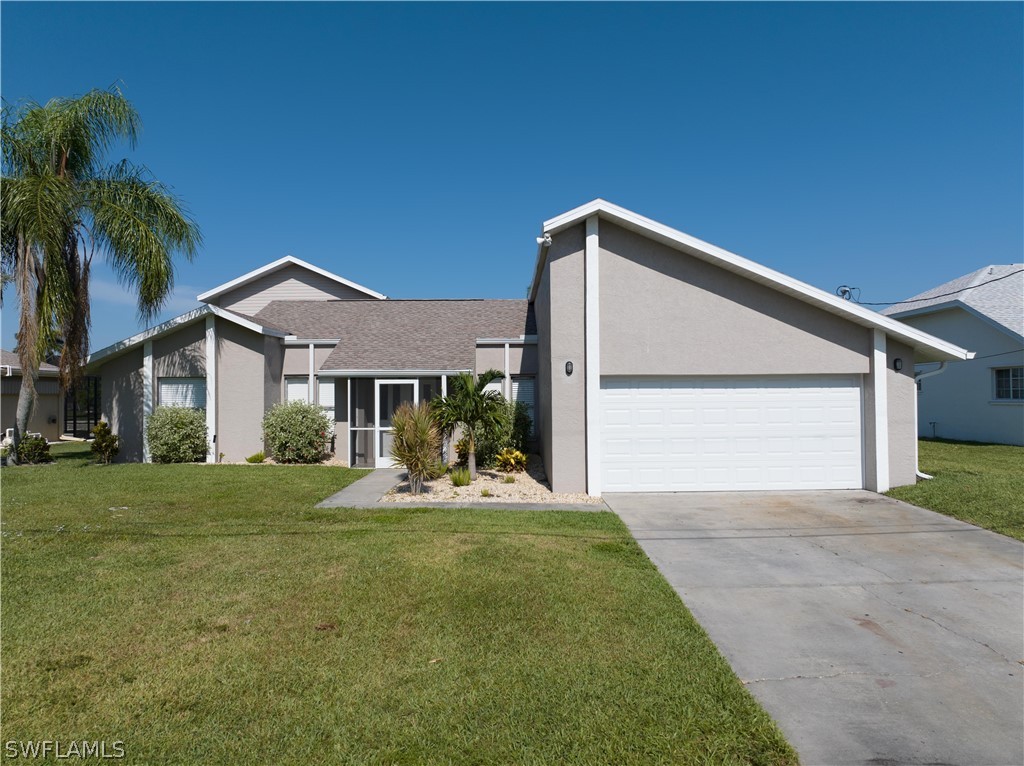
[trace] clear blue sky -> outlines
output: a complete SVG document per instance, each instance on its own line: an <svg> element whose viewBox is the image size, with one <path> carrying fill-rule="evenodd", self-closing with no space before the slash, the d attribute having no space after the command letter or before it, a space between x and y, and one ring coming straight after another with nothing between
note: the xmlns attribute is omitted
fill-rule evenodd
<svg viewBox="0 0 1024 766"><path fill-rule="evenodd" d="M185 200L201 226L206 242L198 259L178 269L178 288L164 318L189 309L196 293L289 253L394 297L521 297L529 283L541 221L599 196L828 290L844 283L861 287L863 301L899 299L990 263L1020 262L1024 248L1022 4L1010 4L276 4L34 4L2 3L2 96L10 102L73 95L118 81L145 121L142 140L130 159L146 165ZM139 330L130 300L102 268L95 274L93 349ZM3 346L13 346L16 301L8 294L3 313Z"/></svg>

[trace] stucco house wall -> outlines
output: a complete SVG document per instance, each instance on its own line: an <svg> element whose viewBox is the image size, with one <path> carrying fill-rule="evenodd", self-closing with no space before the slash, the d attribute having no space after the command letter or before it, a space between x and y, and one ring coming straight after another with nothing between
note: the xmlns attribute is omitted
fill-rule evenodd
<svg viewBox="0 0 1024 766"><path fill-rule="evenodd" d="M1024 356L1020 341L962 308L954 307L930 313L900 318L904 323L976 351L977 358L967 361L950 362L941 374L922 379L919 397L918 433L922 436L959 440L992 442L1024 446L1024 402L994 402L993 369L1024 365ZM934 364L921 369L934 369Z"/></svg>
<svg viewBox="0 0 1024 766"><path fill-rule="evenodd" d="M112 431L120 437L120 449L116 462L134 462L143 460L143 398L144 394L143 371L143 349L139 347L112 359L93 372L100 377L101 395L101 419L109 423Z"/></svg>
<svg viewBox="0 0 1024 766"><path fill-rule="evenodd" d="M733 375L867 373L871 331L797 299L602 220L600 227L600 327L602 375Z"/></svg>
<svg viewBox="0 0 1024 766"><path fill-rule="evenodd" d="M224 461L238 462L263 449L262 424L265 396L265 337L234 323L218 319L216 324L218 377L217 396L217 436L216 453L224 455Z"/></svg>
<svg viewBox="0 0 1024 766"><path fill-rule="evenodd" d="M40 377L36 380L36 404L28 424L28 431L41 434L49 441L55 441L60 438L63 428L63 399L58 380L54 377ZM0 428L5 429L15 427L17 407L22 379L20 373L0 378Z"/></svg>
<svg viewBox="0 0 1024 766"><path fill-rule="evenodd" d="M544 343L538 350L543 360L540 364L542 371L539 382L541 405L541 443L546 467L554 492L582 492L586 485L586 402L585 389L586 373L584 311L584 226L578 225L559 233L549 249L543 277L535 302L539 338ZM566 375L565 366L570 360L573 365L572 375Z"/></svg>

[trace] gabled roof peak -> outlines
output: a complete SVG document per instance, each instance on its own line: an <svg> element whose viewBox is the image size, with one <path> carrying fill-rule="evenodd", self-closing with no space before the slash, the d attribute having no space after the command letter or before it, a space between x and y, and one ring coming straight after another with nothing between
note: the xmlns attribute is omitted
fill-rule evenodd
<svg viewBox="0 0 1024 766"><path fill-rule="evenodd" d="M291 255L287 255L279 259L205 292L197 296L197 300L206 303L230 291L255 280L289 266L297 266L363 293L373 298L384 300L387 296L346 279L326 270Z"/></svg>

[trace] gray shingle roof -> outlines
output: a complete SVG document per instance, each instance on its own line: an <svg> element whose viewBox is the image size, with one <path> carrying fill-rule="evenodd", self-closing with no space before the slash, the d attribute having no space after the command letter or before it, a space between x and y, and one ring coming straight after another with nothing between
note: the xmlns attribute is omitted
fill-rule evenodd
<svg viewBox="0 0 1024 766"><path fill-rule="evenodd" d="M526 300L404 300L274 301L256 314L255 321L270 323L302 338L342 338L321 368L327 370L458 370L475 368L476 338L516 338L537 333L533 313Z"/></svg>
<svg viewBox="0 0 1024 766"><path fill-rule="evenodd" d="M945 306L959 302L971 308L1020 336L1024 336L1024 264L989 265L914 296L906 301L883 309L880 313L897 318L931 307Z"/></svg>
<svg viewBox="0 0 1024 766"><path fill-rule="evenodd" d="M0 349L0 365L5 366L10 366L20 373L20 360L16 353L6 350ZM40 372L44 374L48 373L53 374L59 371L55 365L44 362L40 364Z"/></svg>

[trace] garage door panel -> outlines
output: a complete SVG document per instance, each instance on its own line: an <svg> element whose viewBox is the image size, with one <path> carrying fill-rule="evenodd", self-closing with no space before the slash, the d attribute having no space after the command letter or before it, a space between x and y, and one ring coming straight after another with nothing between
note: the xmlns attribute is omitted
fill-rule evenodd
<svg viewBox="0 0 1024 766"><path fill-rule="evenodd" d="M605 378L601 384L602 484L604 491L699 491L741 489L818 489L863 487L860 376L774 376L733 378Z"/></svg>

